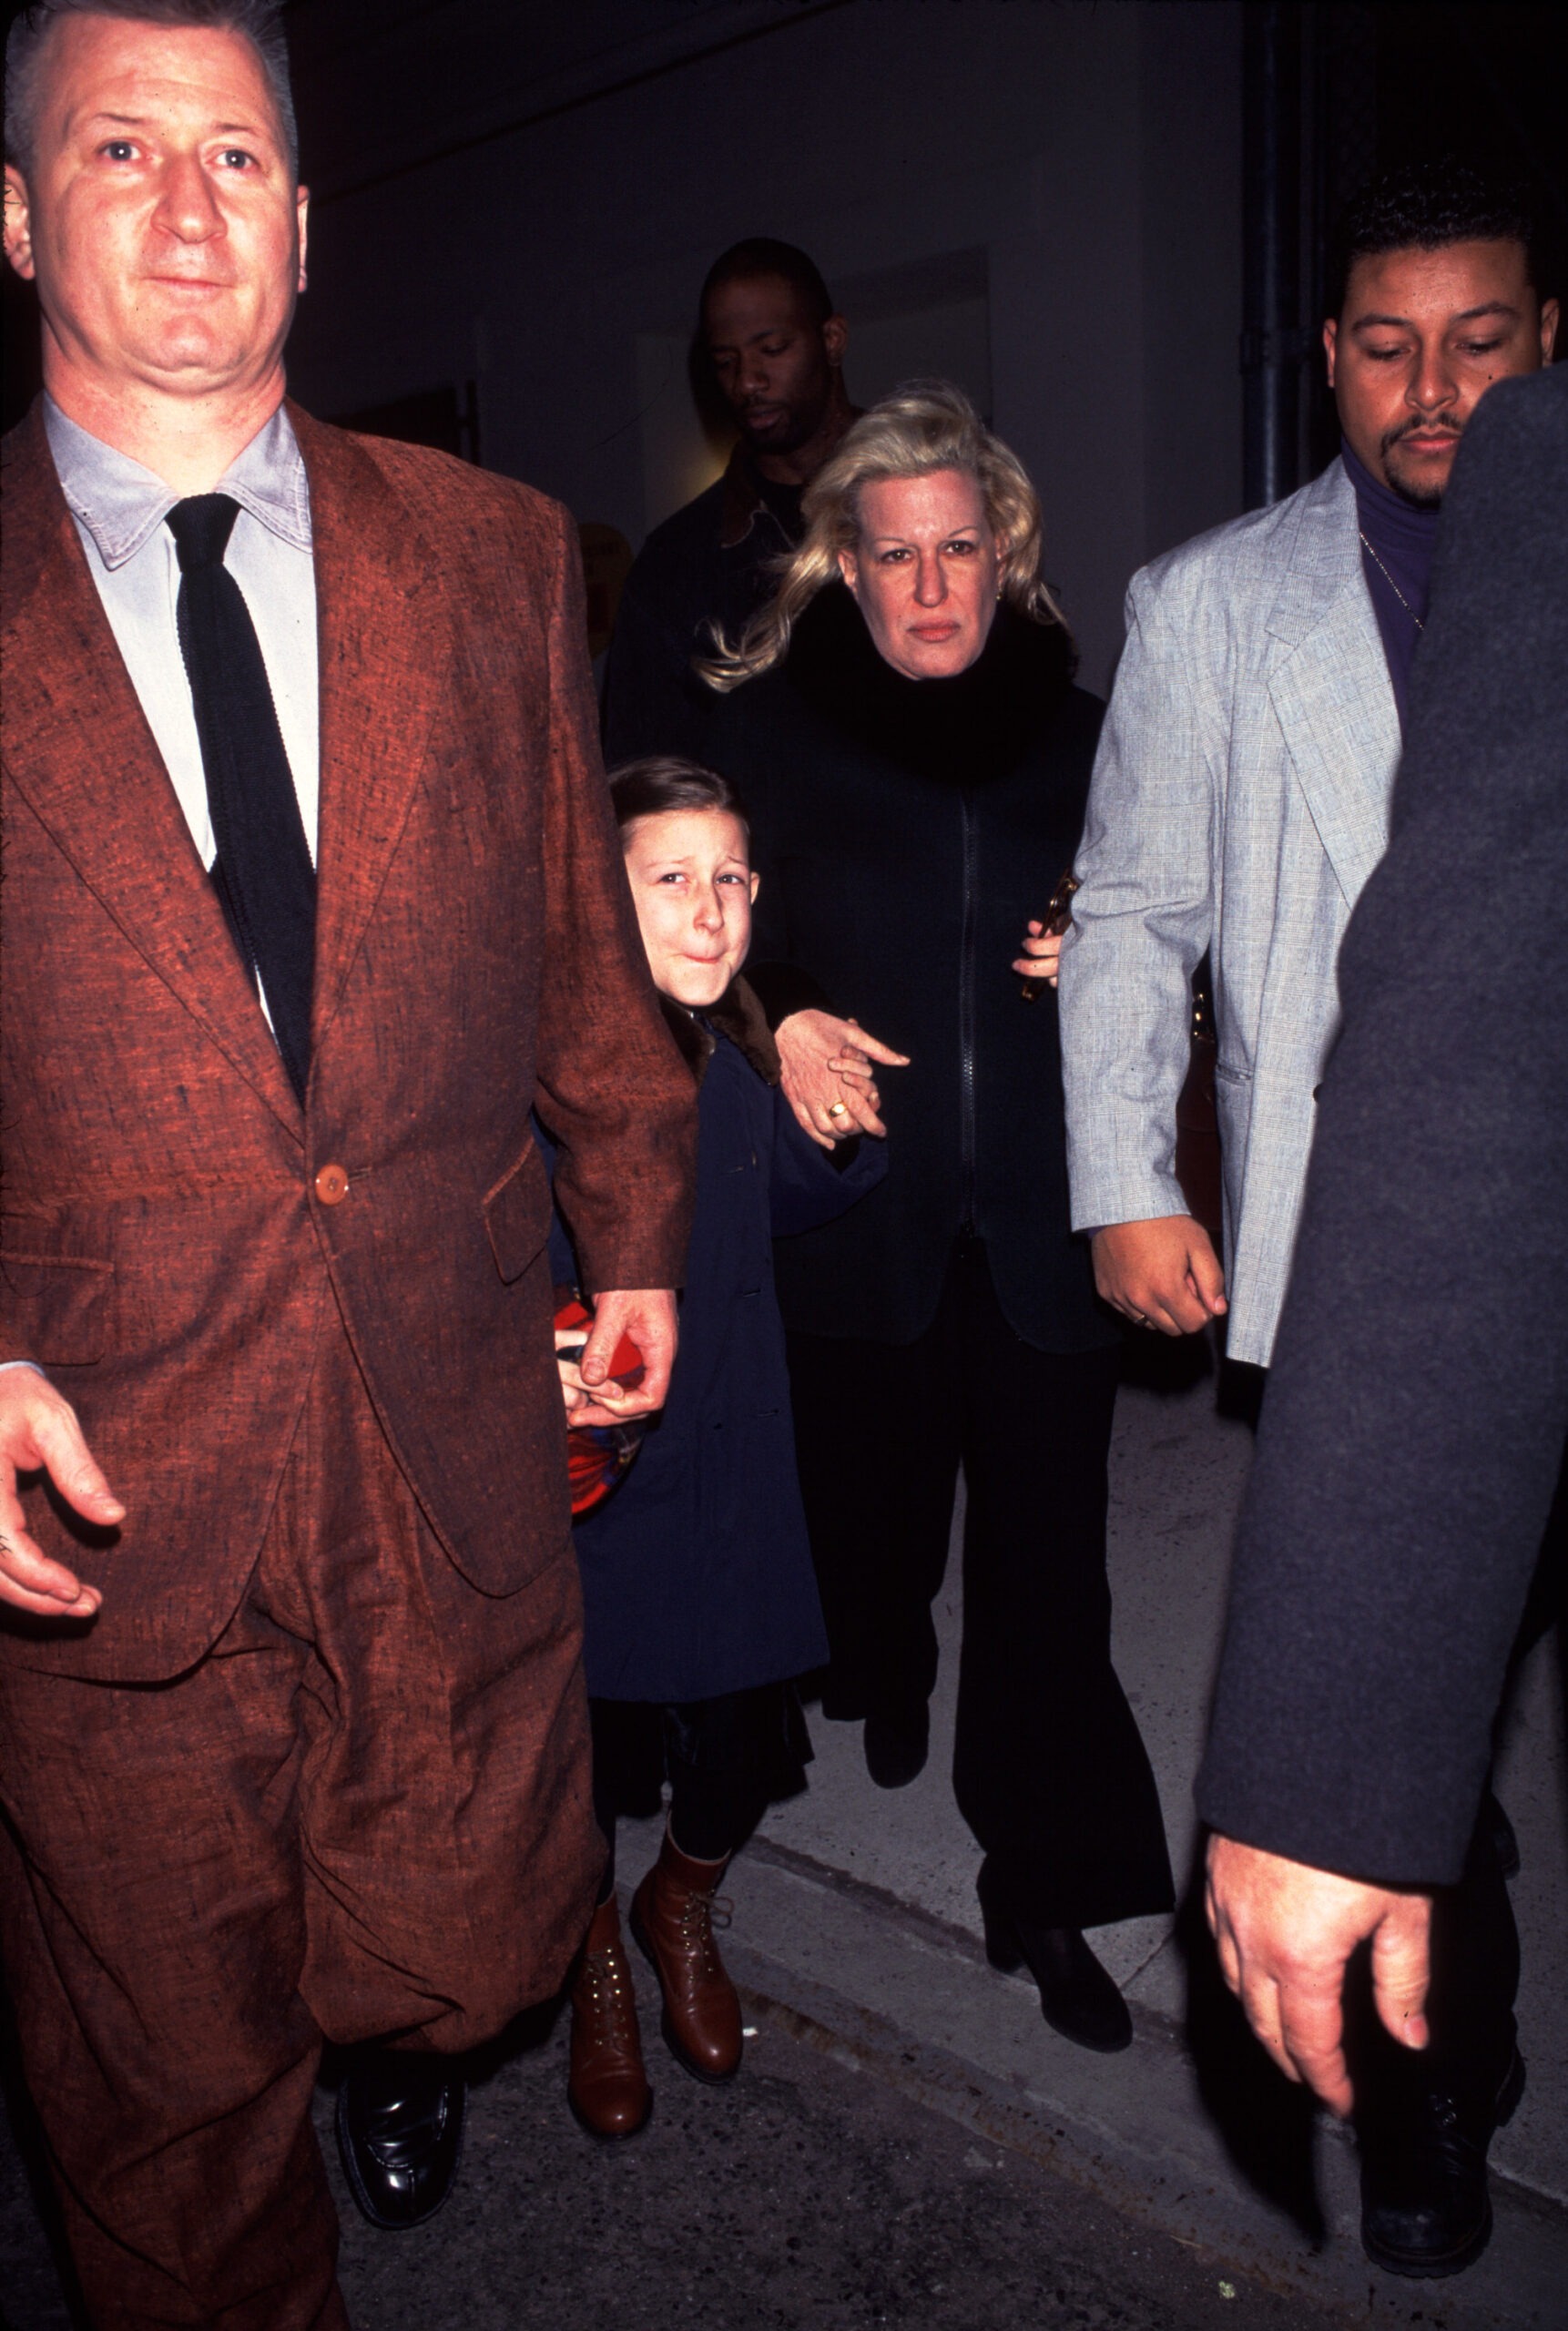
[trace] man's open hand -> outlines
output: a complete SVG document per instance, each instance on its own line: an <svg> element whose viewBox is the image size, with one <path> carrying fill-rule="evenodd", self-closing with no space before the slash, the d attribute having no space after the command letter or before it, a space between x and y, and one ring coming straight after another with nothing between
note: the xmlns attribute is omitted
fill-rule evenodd
<svg viewBox="0 0 1568 2331"><path fill-rule="evenodd" d="M1226 1980L1241 2000L1254 2031L1288 2078L1308 2084L1338 2115L1348 2115L1354 2100L1343 2047L1343 1990L1348 1961L1359 1944L1369 1939L1375 2001L1380 2020L1393 2039L1414 2050L1425 2047L1429 2036L1424 2010L1429 1978L1431 1897L1363 1883L1215 1835L1208 1846L1207 1908Z"/></svg>
<svg viewBox="0 0 1568 2331"><path fill-rule="evenodd" d="M599 1397L593 1405L572 1411L573 1425L606 1425L653 1412L665 1405L678 1340L677 1298L672 1289L603 1291L593 1298L594 1318L578 1368L582 1381ZM607 1380L615 1352L623 1336L629 1336L643 1357L645 1374L636 1389L625 1392Z"/></svg>
<svg viewBox="0 0 1568 2331"><path fill-rule="evenodd" d="M60 1493L86 1521L109 1528L124 1519L125 1508L114 1496L87 1447L72 1407L45 1378L31 1368L15 1367L0 1371L0 1601L40 1615L77 1618L93 1616L101 1605L102 1594L44 1552L27 1531L17 1483L17 1473L46 1470Z"/></svg>
<svg viewBox="0 0 1568 2331"><path fill-rule="evenodd" d="M1227 1309L1223 1270L1207 1233L1191 1216L1179 1215L1102 1227L1093 1237L1092 1251L1096 1287L1101 1298L1131 1321L1173 1337L1196 1332Z"/></svg>

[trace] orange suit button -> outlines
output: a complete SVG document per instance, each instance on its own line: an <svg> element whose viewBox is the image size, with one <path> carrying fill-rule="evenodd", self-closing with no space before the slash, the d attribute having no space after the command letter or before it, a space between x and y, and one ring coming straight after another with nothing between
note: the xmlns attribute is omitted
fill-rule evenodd
<svg viewBox="0 0 1568 2331"><path fill-rule="evenodd" d="M317 1197L323 1206L335 1206L346 1197L349 1188L349 1176L341 1164L330 1163L321 1167L315 1175L313 1186Z"/></svg>

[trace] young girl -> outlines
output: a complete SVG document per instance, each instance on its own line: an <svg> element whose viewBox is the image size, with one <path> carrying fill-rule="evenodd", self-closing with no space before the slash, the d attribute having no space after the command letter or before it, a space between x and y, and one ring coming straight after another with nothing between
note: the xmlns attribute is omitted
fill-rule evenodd
<svg viewBox="0 0 1568 2331"><path fill-rule="evenodd" d="M797 1479L781 1321L773 1290L771 1241L840 1214L881 1177L886 1157L880 1141L849 1139L827 1153L800 1130L779 1087L779 1059L759 1003L738 974L748 952L756 878L738 797L725 779L685 761L664 758L629 764L612 778L612 793L642 937L670 1027L700 1089L697 1200L671 1395L621 1486L575 1525L585 1609L585 1663L594 1728L596 1810L610 1852L573 1993L569 2102L582 2124L603 2138L635 2134L652 2109L615 1891L615 1823L626 1800L627 1739L652 1732L672 1794L660 1856L633 1899L631 1930L660 1982L665 2041L686 2069L706 2082L731 2078L741 2060L740 2006L713 1941L711 1907L726 1866L771 1797L794 1785L809 1749L791 1680L823 1663L827 1651ZM559 1221L552 1237L557 1281L575 1277ZM568 1401L581 1379L563 1358Z"/></svg>

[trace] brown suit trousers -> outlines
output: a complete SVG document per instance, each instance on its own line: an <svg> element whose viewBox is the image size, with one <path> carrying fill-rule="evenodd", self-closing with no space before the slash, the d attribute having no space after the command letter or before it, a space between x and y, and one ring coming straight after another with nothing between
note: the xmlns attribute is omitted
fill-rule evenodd
<svg viewBox="0 0 1568 2331"><path fill-rule="evenodd" d="M603 1854L586 1799L577 1579L569 1553L523 1593L486 1598L466 1583L433 1540L398 1471L335 1316L325 1323L282 1490L244 1602L211 1651L174 1682L127 1686L16 1670L0 1701L4 1943L31 2087L46 2127L87 2304L103 2331L179 2325L225 2331L336 2331L347 2323L333 2275L339 2229L308 2111L322 2043L399 2032L411 2044L456 2051L492 2034L537 1986L537 1963L564 1964L588 1914ZM551 1870L547 1907L532 1878Z"/></svg>

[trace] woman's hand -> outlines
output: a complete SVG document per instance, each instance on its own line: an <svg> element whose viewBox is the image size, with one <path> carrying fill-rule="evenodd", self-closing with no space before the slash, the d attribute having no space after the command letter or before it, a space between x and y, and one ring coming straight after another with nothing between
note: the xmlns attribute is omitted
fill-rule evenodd
<svg viewBox="0 0 1568 2331"><path fill-rule="evenodd" d="M1048 931L1039 919L1032 919L1028 923L1022 955L1012 962L1013 972L1033 981L1044 981L1054 988L1058 985L1059 962L1064 933L1060 931Z"/></svg>
<svg viewBox="0 0 1568 2331"><path fill-rule="evenodd" d="M908 1056L895 1053L862 1030L857 1022L814 1009L790 1014L775 1032L780 1057L782 1088L800 1126L818 1145L830 1151L839 1140L863 1133L885 1139L886 1129L879 1115L880 1094L872 1071L872 1062L887 1066L908 1065Z"/></svg>

